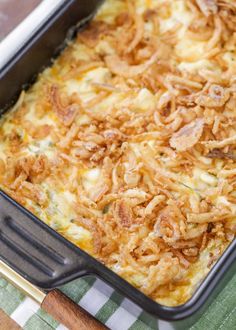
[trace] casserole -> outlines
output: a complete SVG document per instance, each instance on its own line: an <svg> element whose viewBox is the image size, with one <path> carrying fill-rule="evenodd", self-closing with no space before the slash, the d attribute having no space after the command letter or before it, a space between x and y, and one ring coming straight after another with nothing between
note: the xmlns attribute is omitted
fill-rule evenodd
<svg viewBox="0 0 236 330"><path fill-rule="evenodd" d="M181 142L188 145L186 149L190 148L189 147L189 142L191 147L199 142L198 141L200 138L202 134L203 125L205 124L200 119L196 119L194 124L197 124L190 127L186 125L185 130L186 131L187 129L187 131L191 128L194 132L193 137L191 134L187 136L184 136L185 140L186 138L190 139L187 141L183 141ZM187 150L183 149L182 151L182 146L179 146L179 138L181 138L181 136L177 131L175 135L174 133L170 141L171 147L172 147L178 151L182 152ZM185 80L183 85L187 84L188 85L183 88L188 91L192 88L197 89L198 89L201 84L200 82L196 82L193 84L189 83L191 82L187 80ZM117 71L119 71L119 68L117 70L117 65L115 69L114 62L114 57L112 58L109 57L109 59L107 59L107 64L113 73L117 74ZM125 213L126 215L126 210L119 211L120 208L124 209L123 208L119 203L118 205L118 221L120 217L123 222L123 217L119 216L120 213L124 214ZM168 82L170 83L174 78L176 84L179 84L181 80L180 79L176 79L176 77L171 76L166 83ZM125 76L127 78L133 78L128 76L130 76L130 74L125 70L124 69L121 75ZM51 94L53 95L54 102L56 97L56 95L55 97L56 91L55 87L51 90ZM118 59L118 67L122 67L121 68L121 72L123 63ZM171 311L171 309L166 307L164 309L166 313L166 317L168 317L168 315L167 310ZM186 188L189 189L193 190L195 189L188 186L187 186L186 182L183 182L183 185L188 187ZM103 84L103 89L112 88L112 86L108 86ZM212 180L214 181L213 177L212 177L207 176L207 180L212 182ZM197 296L197 292L190 302L189 300L189 303L194 300L195 296L195 300ZM196 214L192 214L191 219L196 218ZM186 308L186 306L189 306L187 302L186 304L181 307ZM156 58L152 58L152 61L156 61L158 59ZM151 95L149 93L147 98L151 99ZM218 220L213 217L212 220L217 222ZM176 311L181 311L181 309L175 308ZM173 263L176 261L176 258L172 259ZM188 261L182 259L182 262L186 262ZM181 255L178 255L178 258L181 259ZM201 97L199 103L203 101ZM150 101L147 105L151 107L150 103ZM130 216L125 216L126 220ZM166 173L162 172L161 172L163 176ZM166 237L166 240L168 237L171 238L171 235ZM103 277L105 277L105 272L104 270ZM156 230L157 232L158 230L158 224ZM211 216L217 216L214 212L214 215ZM126 222L124 227L127 227ZM209 274L208 279L211 278ZM115 58L115 59L117 63L117 58ZM155 63L153 63L148 64L151 65ZM27 129L30 129L29 125ZM146 154L146 157L148 157L148 154ZM151 160L149 157L149 161L151 162ZM111 274L108 271L107 274ZM178 317L181 317L179 313ZM201 133L199 134L198 129ZM175 209L177 213L177 209L175 208ZM227 256L227 253L224 255ZM98 83L96 86L98 87ZM5 186L5 190L7 189ZM193 222L195 221L191 221L189 222ZM160 56L160 54L157 55ZM127 66L126 69L128 69ZM199 189L199 187L196 188ZM180 204L179 207L181 207ZM196 129L197 131L194 130ZM181 133L183 132L182 130ZM205 188L204 186L203 189ZM224 215L219 215L222 216Z"/></svg>

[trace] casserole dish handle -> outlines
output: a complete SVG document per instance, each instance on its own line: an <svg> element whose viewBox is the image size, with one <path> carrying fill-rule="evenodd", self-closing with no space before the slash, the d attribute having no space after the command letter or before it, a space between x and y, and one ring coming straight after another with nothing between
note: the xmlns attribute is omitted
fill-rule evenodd
<svg viewBox="0 0 236 330"><path fill-rule="evenodd" d="M28 281L40 287L54 287L58 279L69 278L73 273L78 276L84 273L85 265L83 258L83 254L81 258L72 245L66 243L62 236L60 242L55 236L55 232L51 230L48 226L44 224L10 198L0 191L0 259L12 268L24 278ZM94 318L82 308L71 300L58 290L54 289L46 294L41 304L42 308L58 321L66 326L70 329L93 329L105 329L107 328Z"/></svg>
<svg viewBox="0 0 236 330"><path fill-rule="evenodd" d="M49 290L64 284L66 279L67 282L85 274L88 272L86 264L86 253L82 251L72 244L20 205L7 195L0 191L0 259L24 278L36 286L42 289Z"/></svg>

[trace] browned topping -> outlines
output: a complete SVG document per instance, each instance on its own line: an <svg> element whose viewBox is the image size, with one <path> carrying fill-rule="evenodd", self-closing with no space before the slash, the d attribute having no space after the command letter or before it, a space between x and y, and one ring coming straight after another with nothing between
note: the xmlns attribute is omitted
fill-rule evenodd
<svg viewBox="0 0 236 330"><path fill-rule="evenodd" d="M212 149L219 148L223 148L230 145L235 145L236 141L236 135L233 135L233 136L223 139L225 140L218 141L214 140L216 141L208 141L204 142L204 144L207 148Z"/></svg>
<svg viewBox="0 0 236 330"><path fill-rule="evenodd" d="M101 238L102 233L101 232L99 229L98 225L92 219L80 217L72 221L75 223L87 229L92 232L93 236L94 244L94 251L95 253L99 253L102 247Z"/></svg>
<svg viewBox="0 0 236 330"><path fill-rule="evenodd" d="M128 204L124 199L122 199L116 202L115 201L114 210L114 216L116 219L119 225L120 225L123 227L129 228L133 223L133 216L131 207Z"/></svg>
<svg viewBox="0 0 236 330"><path fill-rule="evenodd" d="M101 21L97 21L95 22L91 22L89 26L83 31L78 35L78 41L80 41L87 45L89 47L95 47L99 41L101 36L103 36L109 33L111 29L111 27L106 23Z"/></svg>
<svg viewBox="0 0 236 330"><path fill-rule="evenodd" d="M196 0L196 2L204 15L208 17L208 16L212 14L216 14L218 10L217 1L215 0Z"/></svg>
<svg viewBox="0 0 236 330"><path fill-rule="evenodd" d="M189 248L186 248L182 250L183 254L187 256L197 256L199 252L198 249L199 248L193 247Z"/></svg>
<svg viewBox="0 0 236 330"><path fill-rule="evenodd" d="M63 103L60 97L59 91L57 86L53 85L50 90L50 101L53 107L54 111L55 111L59 118L66 126L70 126L73 122L78 112L79 108L80 107L76 104L69 104L67 105L63 104Z"/></svg>
<svg viewBox="0 0 236 330"><path fill-rule="evenodd" d="M223 87L216 85L211 85L209 89L207 94L205 93L201 93L199 97L197 97L196 102L198 104L204 106L216 108L221 107L227 102L230 96L230 94L228 90L223 88Z"/></svg>
<svg viewBox="0 0 236 330"><path fill-rule="evenodd" d="M224 211L218 210L214 210L211 212L197 214L189 213L187 216L187 221L193 223L209 223L213 222L222 221L228 217L230 217L233 215L230 213L228 213Z"/></svg>
<svg viewBox="0 0 236 330"><path fill-rule="evenodd" d="M19 188L19 193L23 195L25 197L29 199L34 201L35 203L40 205L40 206L44 207L47 203L48 202L47 197L40 187L33 184L25 181L26 182L22 182Z"/></svg>
<svg viewBox="0 0 236 330"><path fill-rule="evenodd" d="M171 147L176 149L179 151L185 151L190 148L194 146L199 140L201 136L203 131L204 122L202 119L198 119L188 124L183 127L171 137L170 142Z"/></svg>
<svg viewBox="0 0 236 330"><path fill-rule="evenodd" d="M1 158L0 160L0 176L2 177L3 176L6 169L5 164L5 163Z"/></svg>
<svg viewBox="0 0 236 330"><path fill-rule="evenodd" d="M231 151L227 152L223 152L219 149L214 149L210 151L207 155L207 157L215 159L227 159L236 160L236 154L235 154L232 152Z"/></svg>
<svg viewBox="0 0 236 330"><path fill-rule="evenodd" d="M157 61L158 57L158 52L154 54L153 54L151 58L144 63L139 65L128 65L126 61L121 60L117 55L111 55L106 57L105 60L107 66L111 71L114 74L116 74L125 78L131 78L139 75L144 73L149 67Z"/></svg>

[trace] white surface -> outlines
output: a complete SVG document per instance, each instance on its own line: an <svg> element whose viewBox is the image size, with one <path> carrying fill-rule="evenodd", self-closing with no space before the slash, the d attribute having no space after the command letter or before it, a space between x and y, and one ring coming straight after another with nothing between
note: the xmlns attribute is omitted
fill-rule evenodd
<svg viewBox="0 0 236 330"><path fill-rule="evenodd" d="M134 315L128 312L125 308L127 302L125 298L121 305L108 320L106 323L106 326L111 329L114 330L119 330L123 329L125 330L130 328L134 323L141 312L137 315Z"/></svg>
<svg viewBox="0 0 236 330"><path fill-rule="evenodd" d="M62 325L60 325L55 329L58 330L68 330L68 328L67 328L61 324Z"/></svg>
<svg viewBox="0 0 236 330"><path fill-rule="evenodd" d="M28 297L17 307L17 308L11 315L10 317L18 324L22 327L23 327L30 318L37 312L40 307L35 301Z"/></svg>
<svg viewBox="0 0 236 330"><path fill-rule="evenodd" d="M114 290L101 281L101 280L97 279L92 288L84 295L79 304L86 310L89 310L92 315L95 316L96 314L109 299ZM102 284L103 288L103 292L101 289L99 291L99 287L100 289Z"/></svg>

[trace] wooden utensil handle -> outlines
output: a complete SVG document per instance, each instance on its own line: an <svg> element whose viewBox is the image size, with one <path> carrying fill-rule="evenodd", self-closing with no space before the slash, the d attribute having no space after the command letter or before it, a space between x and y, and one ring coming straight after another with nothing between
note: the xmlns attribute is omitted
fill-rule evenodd
<svg viewBox="0 0 236 330"><path fill-rule="evenodd" d="M46 297L42 303L41 307L52 316L59 322L63 324L71 330L103 330L108 328L102 324L82 308L71 300L58 290L54 290L49 292Z"/></svg>
<svg viewBox="0 0 236 330"><path fill-rule="evenodd" d="M1 308L0 310L0 329L3 330L10 330L8 329L15 330L21 330L21 327L14 322L16 321L14 321L6 314L5 313Z"/></svg>

